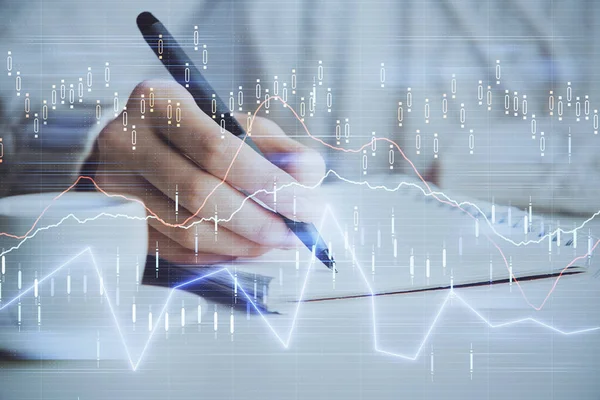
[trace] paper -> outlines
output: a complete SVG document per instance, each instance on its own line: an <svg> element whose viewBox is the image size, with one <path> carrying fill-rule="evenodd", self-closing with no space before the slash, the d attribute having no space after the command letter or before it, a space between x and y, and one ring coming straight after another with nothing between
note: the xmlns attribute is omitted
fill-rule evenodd
<svg viewBox="0 0 600 400"><path fill-rule="evenodd" d="M544 233L556 227L558 223L525 210L473 201L481 210L470 204L461 204L462 210L441 194L437 195L444 203L423 194L422 190L413 186L405 186L395 191L368 189L351 185L334 185L326 189L329 206L318 226L325 240L329 240L339 273L335 274L313 259L309 251L299 246L297 250L273 252L259 259L243 265L235 265L238 269L257 272L275 277L270 286L270 303L337 297L441 287L459 286L471 283L505 281L507 285L517 285L519 278L558 274L569 266L569 272L586 271L591 265L592 258L588 256L588 241L596 243L589 231L595 224L589 223L577 233L577 239L570 233L544 237ZM584 221L563 219L562 229L570 230Z"/></svg>

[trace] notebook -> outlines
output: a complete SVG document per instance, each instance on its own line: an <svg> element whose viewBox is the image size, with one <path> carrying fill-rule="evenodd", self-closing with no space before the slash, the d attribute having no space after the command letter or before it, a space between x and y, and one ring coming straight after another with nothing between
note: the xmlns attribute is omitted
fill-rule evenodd
<svg viewBox="0 0 600 400"><path fill-rule="evenodd" d="M378 188L346 183L334 184L323 189L325 198L329 201L318 226L334 255L339 273L334 273L316 261L309 250L301 246L294 250L277 250L257 259L237 261L224 267L236 276L237 287L249 295L233 296L235 286L231 275L223 273L214 275L204 281L220 283L220 302L234 301L246 304L247 299L266 309L281 310L283 304L301 301L333 300L343 298L445 289L487 284L505 284L517 287L520 280L547 279L550 284L567 275L586 272L592 267L592 250L597 239L594 233L596 222L570 218L553 218L535 213L535 203L524 209L486 203L478 200L465 200L432 186L434 196L418 181L406 179L399 186L390 188ZM199 276L209 270L181 267L182 274ZM557 227L563 231L552 234ZM256 285L257 276L262 284Z"/></svg>

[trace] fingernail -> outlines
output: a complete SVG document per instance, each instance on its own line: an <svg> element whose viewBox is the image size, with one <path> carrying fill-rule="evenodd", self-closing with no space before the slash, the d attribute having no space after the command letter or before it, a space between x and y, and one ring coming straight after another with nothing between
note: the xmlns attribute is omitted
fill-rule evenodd
<svg viewBox="0 0 600 400"><path fill-rule="evenodd" d="M287 249L294 248L300 244L302 244L299 240L296 234L292 231L288 229L287 233L286 233L282 239L281 244L281 248Z"/></svg>

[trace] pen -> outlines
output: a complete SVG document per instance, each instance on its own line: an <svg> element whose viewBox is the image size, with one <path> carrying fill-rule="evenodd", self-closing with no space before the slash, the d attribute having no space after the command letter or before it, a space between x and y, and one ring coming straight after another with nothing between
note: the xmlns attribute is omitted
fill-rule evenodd
<svg viewBox="0 0 600 400"><path fill-rule="evenodd" d="M221 124L225 129L241 139L259 154L264 155L258 148L237 121L230 113L228 108L222 100L217 96L215 91L204 78L191 60L160 21L149 12L143 12L137 16L137 25L147 43L152 49L174 79L191 94L199 108L205 113L210 115L213 111L213 106L216 102L216 114L221 116ZM324 265L331 269L335 269L335 262L329 252L327 245L313 224L298 222L279 214L287 226Z"/></svg>

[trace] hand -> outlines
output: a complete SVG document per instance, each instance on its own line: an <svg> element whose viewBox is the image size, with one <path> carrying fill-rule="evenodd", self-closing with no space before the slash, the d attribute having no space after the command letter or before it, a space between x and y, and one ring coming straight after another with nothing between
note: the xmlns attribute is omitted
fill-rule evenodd
<svg viewBox="0 0 600 400"><path fill-rule="evenodd" d="M222 134L220 126L198 108L190 94L181 86L173 82L152 81L139 84L133 91L123 112L103 129L97 140L97 158L100 163L95 182L106 192L139 198L159 218L148 218L149 240L149 251L153 253L158 241L160 256L174 262L207 264L223 262L239 257L252 257L260 255L273 248L286 248L302 245L277 215L267 210L241 192L257 193L255 197L287 217L309 222L320 216L322 211L314 191L295 185L290 185L272 194L275 182L278 189L289 184L316 185L324 175L324 163L319 154L291 139L273 122L257 117L251 128L252 139L264 154L279 166L274 165L229 132ZM240 124L246 128L248 118L241 115ZM176 190L178 194L178 213L175 212ZM177 104L181 110L179 123L177 121ZM132 142L132 130L136 132L135 147ZM198 238L198 252L196 257L195 244L196 234ZM219 221L215 235L215 212ZM154 104L151 108L151 92ZM296 204L294 214L294 195Z"/></svg>

